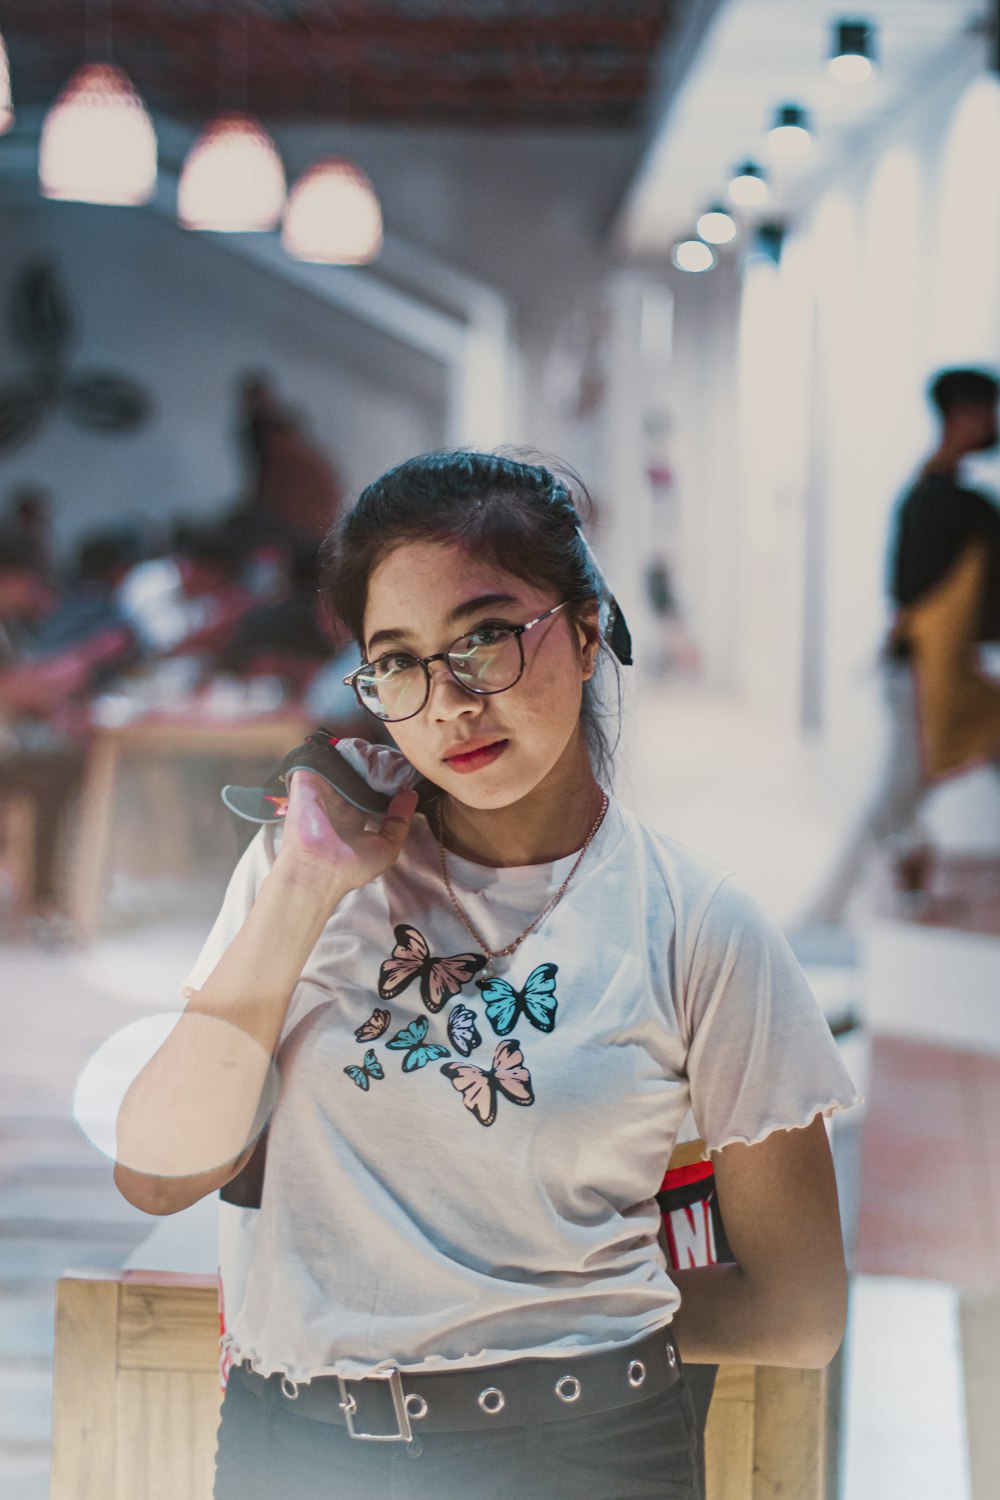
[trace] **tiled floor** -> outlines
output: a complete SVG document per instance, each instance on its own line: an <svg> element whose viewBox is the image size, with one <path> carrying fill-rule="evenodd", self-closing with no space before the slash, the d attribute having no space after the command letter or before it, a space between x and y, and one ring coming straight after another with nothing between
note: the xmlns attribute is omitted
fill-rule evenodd
<svg viewBox="0 0 1000 1500"><path fill-rule="evenodd" d="M869 1099L862 1137L860 1205L856 1251L856 1270L871 1275L900 1275L939 1281L972 1291L1000 1288L1000 1058L897 1037L875 1036L872 1045Z"/></svg>

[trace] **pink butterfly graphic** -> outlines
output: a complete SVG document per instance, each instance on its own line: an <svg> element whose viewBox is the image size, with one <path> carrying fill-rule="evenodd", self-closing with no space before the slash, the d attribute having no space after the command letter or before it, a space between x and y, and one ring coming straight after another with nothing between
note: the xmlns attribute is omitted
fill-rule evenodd
<svg viewBox="0 0 1000 1500"><path fill-rule="evenodd" d="M366 1043L376 1040L385 1033L391 1022L391 1012L387 1010L376 1008L368 1020L360 1027L355 1030L355 1037L359 1043Z"/></svg>
<svg viewBox="0 0 1000 1500"><path fill-rule="evenodd" d="M381 964L377 993L384 999L394 999L419 975L422 1001L428 1010L435 1013L484 967L487 961L485 956L467 953L446 957L432 957L425 939L418 930L406 923L394 927L396 943L391 956Z"/></svg>
<svg viewBox="0 0 1000 1500"><path fill-rule="evenodd" d="M528 1106L535 1102L530 1076L517 1040L512 1038L500 1043L495 1050L492 1068L486 1071L470 1063L450 1062L442 1065L440 1071L451 1079L453 1087L462 1094L464 1104L482 1125L491 1126L496 1117L498 1098L501 1093L514 1104Z"/></svg>

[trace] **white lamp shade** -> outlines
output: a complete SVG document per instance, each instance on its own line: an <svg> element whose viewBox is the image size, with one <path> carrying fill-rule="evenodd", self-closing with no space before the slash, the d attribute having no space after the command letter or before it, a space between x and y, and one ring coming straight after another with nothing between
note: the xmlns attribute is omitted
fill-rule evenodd
<svg viewBox="0 0 1000 1500"><path fill-rule="evenodd" d="M14 112L12 106L9 65L8 57L2 35L0 35L0 135L9 130L14 120Z"/></svg>
<svg viewBox="0 0 1000 1500"><path fill-rule="evenodd" d="M746 163L735 172L730 182L728 191L731 201L741 206L754 206L765 201L768 196L768 187L766 179L758 166L753 163Z"/></svg>
<svg viewBox="0 0 1000 1500"><path fill-rule="evenodd" d="M830 59L828 66L832 76L840 82L865 82L872 78L874 71L872 62L869 58L857 53L844 53Z"/></svg>
<svg viewBox="0 0 1000 1500"><path fill-rule="evenodd" d="M696 227L700 237L710 244L727 244L735 238L738 231L736 221L719 206L708 210L698 218Z"/></svg>
<svg viewBox="0 0 1000 1500"><path fill-rule="evenodd" d="M383 244L383 226L379 200L367 175L344 157L330 157L316 164L305 172L290 193L283 224L282 241L285 248L295 258L313 262L348 265L366 264L377 258Z"/></svg>
<svg viewBox="0 0 1000 1500"><path fill-rule="evenodd" d="M269 134L252 115L231 113L218 117L201 133L186 156L178 187L178 217L184 228L228 232L261 232L274 229L280 220L285 200L285 179L282 161Z"/></svg>
<svg viewBox="0 0 1000 1500"><path fill-rule="evenodd" d="M696 274L711 270L716 264L716 256L711 247L700 239L690 239L674 244L671 255L672 263L679 270Z"/></svg>
<svg viewBox="0 0 1000 1500"><path fill-rule="evenodd" d="M153 125L143 102L122 69L110 64L96 63L83 65L68 82L44 118L39 147L39 181L42 194L50 198L111 205L134 206L149 202L156 188L157 146Z"/></svg>
<svg viewBox="0 0 1000 1500"><path fill-rule="evenodd" d="M810 150L812 143L811 135L806 128L796 125L780 125L771 130L769 137L770 145L775 154L785 156L802 156Z"/></svg>

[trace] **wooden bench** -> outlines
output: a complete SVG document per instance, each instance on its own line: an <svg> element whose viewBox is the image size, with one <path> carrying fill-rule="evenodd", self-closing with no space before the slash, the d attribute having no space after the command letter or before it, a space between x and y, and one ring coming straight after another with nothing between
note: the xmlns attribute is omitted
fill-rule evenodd
<svg viewBox="0 0 1000 1500"><path fill-rule="evenodd" d="M214 1277L142 1271L71 1273L57 1283L51 1500L211 1500L219 1404L217 1283ZM823 1500L826 1372L731 1366L720 1371L706 1436L709 1500Z"/></svg>

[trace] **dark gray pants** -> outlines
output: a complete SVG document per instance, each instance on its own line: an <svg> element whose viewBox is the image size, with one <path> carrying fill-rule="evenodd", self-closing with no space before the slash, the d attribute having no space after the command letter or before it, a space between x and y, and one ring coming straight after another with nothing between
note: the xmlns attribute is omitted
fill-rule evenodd
<svg viewBox="0 0 1000 1500"><path fill-rule="evenodd" d="M281 1396L276 1384L249 1377L238 1367L231 1373L222 1409L216 1460L215 1500L387 1500L593 1500L701 1500L696 1470L696 1425L689 1392L683 1379L668 1391L609 1412L499 1430L427 1434L412 1445L354 1440L343 1427L303 1418Z"/></svg>

